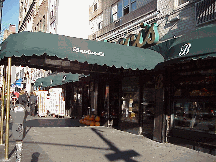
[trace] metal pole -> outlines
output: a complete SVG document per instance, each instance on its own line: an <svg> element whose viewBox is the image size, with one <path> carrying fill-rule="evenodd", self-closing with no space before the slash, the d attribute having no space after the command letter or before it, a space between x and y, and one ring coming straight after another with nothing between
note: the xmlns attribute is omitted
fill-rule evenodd
<svg viewBox="0 0 216 162"><path fill-rule="evenodd" d="M5 148L5 159L8 160L9 144L9 118L10 102L10 85L11 69L11 58L8 58L8 65L7 80L7 102L6 117L6 133Z"/></svg>
<svg viewBox="0 0 216 162"><path fill-rule="evenodd" d="M5 88L5 84L4 75L3 78L3 82L2 89L2 93L1 104L2 102L1 109L1 116L0 131L0 145L3 145L3 132L4 118L4 98Z"/></svg>

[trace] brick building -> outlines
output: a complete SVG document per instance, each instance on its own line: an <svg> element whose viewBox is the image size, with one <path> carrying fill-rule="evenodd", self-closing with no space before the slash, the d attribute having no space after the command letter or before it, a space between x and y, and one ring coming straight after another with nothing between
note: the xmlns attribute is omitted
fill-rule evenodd
<svg viewBox="0 0 216 162"><path fill-rule="evenodd" d="M16 26L15 25L11 25L10 23L9 29L4 30L3 42L10 34L16 33Z"/></svg>
<svg viewBox="0 0 216 162"><path fill-rule="evenodd" d="M49 16L48 13L48 0L43 0L40 5L38 9L35 13L33 21L32 28L33 32L39 31L46 32L48 31L48 22L47 24Z"/></svg>
<svg viewBox="0 0 216 162"><path fill-rule="evenodd" d="M20 0L19 15L19 21L18 32L27 31L32 31L33 20L36 13L36 11L41 3L43 1L41 0Z"/></svg>
<svg viewBox="0 0 216 162"><path fill-rule="evenodd" d="M149 71L149 76L146 74L135 75L128 72L124 76L119 79L114 80L121 85L115 87L117 93L121 99L116 105L107 104L115 110L118 117L117 127L122 130L139 134L143 133L147 137L160 142L170 142L178 144L194 149L216 155L216 137L216 127L215 123L216 115L215 101L214 99L215 93L208 81L204 79L210 77L213 84L215 81L215 63L215 39L216 23L215 18L216 0L113 0L109 1L105 0L95 0L89 9L89 20L91 31L90 40L102 41L127 45L134 45L137 49L140 42L153 38L151 34L146 32L154 23L158 32L159 37L159 41L153 43L157 45L147 44L150 46L140 46L143 48L149 48L155 50L164 57L164 61L159 63L153 71ZM126 57L136 56L131 51L131 55ZM142 41L140 34L144 36Z"/></svg>
<svg viewBox="0 0 216 162"><path fill-rule="evenodd" d="M215 17L208 17L215 7L214 2L212 5L204 7L209 1L191 0L114 0L110 1L102 0L95 0L93 4L89 7L89 21L91 30L91 34L89 36L89 40L95 40L102 41L106 39L110 42L115 42L121 38L125 38L131 34L137 34L141 30L140 23L147 23L149 24L154 23L158 23L159 41L163 42L166 40L181 36L181 35L186 33L186 32L194 30L199 27L211 23L215 23ZM209 10L209 14L205 13ZM206 19L202 18L205 15ZM201 8L201 2L203 6Z"/></svg>
<svg viewBox="0 0 216 162"><path fill-rule="evenodd" d="M88 33L86 33L87 30L80 32L76 31L80 30L80 26L87 26L88 24L88 5L87 3L83 4L79 1L80 2L76 2L68 0L63 1L57 0L20 0L20 4L19 27L19 32L24 31L38 32L39 31L43 32L69 36L74 37L86 38L88 37ZM70 6L82 6L83 7L78 10L71 10ZM68 16L71 17L71 20L67 19ZM74 22L78 22L79 23L74 23Z"/></svg>

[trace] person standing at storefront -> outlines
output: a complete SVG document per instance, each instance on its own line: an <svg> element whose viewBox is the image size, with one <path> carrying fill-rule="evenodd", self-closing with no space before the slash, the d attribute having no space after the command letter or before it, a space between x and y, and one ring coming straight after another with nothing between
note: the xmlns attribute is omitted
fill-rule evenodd
<svg viewBox="0 0 216 162"><path fill-rule="evenodd" d="M192 112L191 113L191 119L190 124L190 128L194 128L194 127L196 120L196 113L197 115L196 111L197 107L197 102L195 102L193 103L195 107L194 108Z"/></svg>
<svg viewBox="0 0 216 162"><path fill-rule="evenodd" d="M31 92L29 100L30 108L30 112L31 116L35 116L35 110L37 99L37 97L32 93L34 92Z"/></svg>

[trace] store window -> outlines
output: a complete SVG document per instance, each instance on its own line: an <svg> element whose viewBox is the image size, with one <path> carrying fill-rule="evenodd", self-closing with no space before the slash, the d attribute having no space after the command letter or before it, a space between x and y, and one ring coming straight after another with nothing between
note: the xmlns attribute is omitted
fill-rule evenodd
<svg viewBox="0 0 216 162"><path fill-rule="evenodd" d="M139 104L139 78L137 77L125 77L122 82L122 90L123 94L122 98L121 115L121 120L129 122L133 122L138 123Z"/></svg>
<svg viewBox="0 0 216 162"><path fill-rule="evenodd" d="M199 102L192 102L176 101L174 104L174 126L178 128L182 128L191 129L195 131L202 131L207 132L212 134L216 134L216 124L215 126L216 118L216 103L214 102L205 102L207 101Z"/></svg>
<svg viewBox="0 0 216 162"><path fill-rule="evenodd" d="M187 72L183 72L178 75L178 77L173 77L174 85L174 103L173 101L174 127L176 128L185 129L189 129L195 131L200 131L209 133L216 134L216 99L215 101L216 93L216 87L215 83L216 75L216 70L212 69L213 70Z"/></svg>

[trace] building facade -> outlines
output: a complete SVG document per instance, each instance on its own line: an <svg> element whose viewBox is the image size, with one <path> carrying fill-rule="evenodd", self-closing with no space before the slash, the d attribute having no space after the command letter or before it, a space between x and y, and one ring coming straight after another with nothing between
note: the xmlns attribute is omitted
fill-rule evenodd
<svg viewBox="0 0 216 162"><path fill-rule="evenodd" d="M68 0L67 1L53 0L20 0L20 5L19 28L19 32L24 31L39 32L37 31L49 33L69 36L74 37L86 38L88 37L88 33L86 33L87 30L82 32L78 32L76 31L80 30L80 26L88 26L88 4L83 4L80 2L76 2ZM82 8L79 10L71 10L70 6L81 6L82 4ZM71 16L71 20L67 18Z"/></svg>
<svg viewBox="0 0 216 162"><path fill-rule="evenodd" d="M0 3L0 32L2 30L1 27L2 18L2 14L3 2L6 0L1 0Z"/></svg>
<svg viewBox="0 0 216 162"><path fill-rule="evenodd" d="M89 9L89 22L91 30L91 35L89 35L89 40L95 40L102 41L106 40L109 42L116 42L121 38L125 38L133 34L138 34L141 29L140 23L148 23L146 24L156 23L158 24L159 40L162 42L166 40L181 36L181 35L186 33L186 32L194 30L199 27L211 23L215 23L215 18L213 15L213 11L215 7L214 1L211 1L212 5L206 5L209 1L191 0L152 0L114 0L110 1L102 0L95 0ZM204 5L202 8L201 5Z"/></svg>
<svg viewBox="0 0 216 162"><path fill-rule="evenodd" d="M12 34L16 33L16 26L15 25L11 25L10 23L9 29L4 30L3 42L10 34Z"/></svg>
<svg viewBox="0 0 216 162"><path fill-rule="evenodd" d="M89 9L89 20L91 31L90 40L95 40L153 49L160 53L164 56L165 66L164 70L154 68L154 72L149 71L141 74L130 74L130 70L119 77L118 89L117 93L120 99L119 105L114 106L118 117L118 128L124 130L135 133L140 133L139 127L142 126L143 134L159 142L172 142L213 154L215 154L215 103L213 100L214 90L210 88L214 81L214 66L210 64L214 62L215 58L201 59L206 57L197 56L194 54L210 55L210 48L206 49L208 44L197 44L193 37L201 40L211 28L210 26L216 24L214 13L216 8L216 1L206 0L122 0L113 0L111 1L95 0ZM108 108L105 108L106 102L105 97L98 97L98 102L97 107L101 107L105 109L105 114L110 115L113 99L109 98ZM157 28L159 39L153 43L148 44L148 46L139 46L145 41L152 38L153 34L148 31L154 26ZM99 88L98 94L100 96L105 94L107 85L110 87L115 86L110 83ZM196 60L181 60L181 57L186 55L193 55L188 58ZM186 43L179 46L177 51L178 40ZM190 48L195 48L195 43L198 51L192 52ZM169 60L176 60L175 63L170 64ZM141 36L146 36L145 39L141 40ZM194 34L183 35L190 32ZM171 44L176 40L175 44ZM209 66L205 63L209 62ZM157 44L155 49L154 44Z"/></svg>

